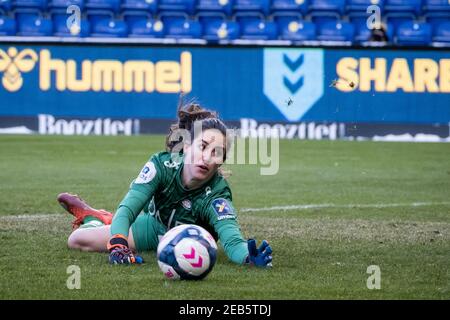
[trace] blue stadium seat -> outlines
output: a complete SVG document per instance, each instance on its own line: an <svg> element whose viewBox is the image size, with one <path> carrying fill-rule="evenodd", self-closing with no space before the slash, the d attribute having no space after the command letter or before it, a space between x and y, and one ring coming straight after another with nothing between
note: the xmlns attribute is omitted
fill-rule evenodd
<svg viewBox="0 0 450 320"><path fill-rule="evenodd" d="M92 25L91 37L101 37L120 38L128 36L128 28L126 24L123 20L111 19L104 19L97 22L96 24Z"/></svg>
<svg viewBox="0 0 450 320"><path fill-rule="evenodd" d="M400 15L387 15L386 17L386 21L392 25L395 31L401 24L408 22L413 22L417 20L408 14L403 15L399 14Z"/></svg>
<svg viewBox="0 0 450 320"><path fill-rule="evenodd" d="M433 35L433 39L432 37L433 42L445 43L448 46L450 46L450 21L446 22L441 24L439 29L435 29Z"/></svg>
<svg viewBox="0 0 450 320"><path fill-rule="evenodd" d="M81 19L79 26L72 26L71 30L67 26L67 18L61 15L57 15L53 17L53 32L54 36L63 37L88 37L90 34L90 22L86 19Z"/></svg>
<svg viewBox="0 0 450 320"><path fill-rule="evenodd" d="M53 32L52 20L40 17L26 17L18 19L18 29L17 36L51 36Z"/></svg>
<svg viewBox="0 0 450 320"><path fill-rule="evenodd" d="M125 0L121 7L122 11L121 15L128 25L129 26L136 22L139 22L140 27L135 30L140 30L144 31L145 30L140 28L147 24L147 20L152 19L153 15L157 13L158 9L158 5L157 0ZM146 22L142 22L143 19Z"/></svg>
<svg viewBox="0 0 450 320"><path fill-rule="evenodd" d="M340 14L338 15L343 15L345 12L345 8L346 0L311 0L308 10L311 12L334 12Z"/></svg>
<svg viewBox="0 0 450 320"><path fill-rule="evenodd" d="M272 0L271 11L274 12L293 12L298 13L304 16L308 13L309 1L310 0Z"/></svg>
<svg viewBox="0 0 450 320"><path fill-rule="evenodd" d="M426 12L450 12L450 1L446 0L424 0L423 7L423 11Z"/></svg>
<svg viewBox="0 0 450 320"><path fill-rule="evenodd" d="M15 9L24 8L33 8L37 9L41 11L45 11L47 7L47 0L14 0L12 3L12 4Z"/></svg>
<svg viewBox="0 0 450 320"><path fill-rule="evenodd" d="M234 21L230 21L224 20L225 21L216 20L214 21L208 21L204 23L203 27L204 33L203 38L208 41L213 42L217 42L221 40L234 40L239 38L240 34L240 28L238 23Z"/></svg>
<svg viewBox="0 0 450 320"><path fill-rule="evenodd" d="M369 15L364 12L350 12L348 16L349 21L356 25L366 25L368 20Z"/></svg>
<svg viewBox="0 0 450 320"><path fill-rule="evenodd" d="M419 17L422 9L422 0L386 0L385 7L385 14L386 20L394 26L394 29L396 29L402 24L407 22L411 22Z"/></svg>
<svg viewBox="0 0 450 320"><path fill-rule="evenodd" d="M12 36L16 35L16 20L12 18L5 16L0 16L0 36Z"/></svg>
<svg viewBox="0 0 450 320"><path fill-rule="evenodd" d="M128 37L133 38L163 38L165 33L164 29L165 29L163 22L159 20L149 19L142 19L136 20L133 24L129 25L129 33Z"/></svg>
<svg viewBox="0 0 450 320"><path fill-rule="evenodd" d="M436 30L440 28L441 24L445 23L450 21L450 14L443 12L438 12L434 13L428 14L424 17L426 18L426 22L432 25L433 30Z"/></svg>
<svg viewBox="0 0 450 320"><path fill-rule="evenodd" d="M279 27L280 33L280 38L284 40L299 41L309 41L316 40L317 34L317 29L315 23L306 21L298 21L294 20L287 24L282 24L280 28Z"/></svg>
<svg viewBox="0 0 450 320"><path fill-rule="evenodd" d="M166 37L170 38L181 39L200 39L202 36L202 27L201 22L190 19L172 19L170 20L165 20L166 30Z"/></svg>
<svg viewBox="0 0 450 320"><path fill-rule="evenodd" d="M356 22L352 22L355 28L355 33L354 42L359 44L370 40L372 34L372 30L368 28L365 22L362 22L358 21Z"/></svg>
<svg viewBox="0 0 450 320"><path fill-rule="evenodd" d="M43 16L45 11L47 8L47 0L12 0L12 9L14 13L15 18L20 20L27 19L36 19Z"/></svg>
<svg viewBox="0 0 450 320"><path fill-rule="evenodd" d="M396 43L400 45L422 46L426 46L430 44L432 39L432 29L430 24L422 22L421 23L417 22L406 22L397 27L396 33Z"/></svg>
<svg viewBox="0 0 450 320"><path fill-rule="evenodd" d="M121 0L86 0L86 8L89 10L104 10L111 11L115 13L119 13L121 5Z"/></svg>
<svg viewBox="0 0 450 320"><path fill-rule="evenodd" d="M422 8L422 0L386 0L385 7L386 12L387 14L391 14L395 13L404 14L409 13L415 15L416 17L421 14Z"/></svg>
<svg viewBox="0 0 450 320"><path fill-rule="evenodd" d="M85 6L87 11L87 15L89 20L91 24L91 29L99 22L106 19L114 19L114 16L119 13L121 4L121 0L86 0Z"/></svg>
<svg viewBox="0 0 450 320"><path fill-rule="evenodd" d="M121 7L122 12L134 12L138 13L138 12L155 14L158 10L158 4L157 0L123 0Z"/></svg>
<svg viewBox="0 0 450 320"><path fill-rule="evenodd" d="M309 11L312 21L318 24L323 24L327 22L334 22L340 19L343 14L344 16L345 10L345 0L312 0L309 7Z"/></svg>
<svg viewBox="0 0 450 320"><path fill-rule="evenodd" d="M50 0L48 3L48 8L52 11L62 11L66 12L67 8L71 5L75 5L79 7L81 11L83 11L85 4L85 0Z"/></svg>
<svg viewBox="0 0 450 320"><path fill-rule="evenodd" d="M188 13L172 11L174 12L168 11L170 12L165 11L167 12L163 12L159 13L158 17L164 24L166 31L167 29L168 24L169 24L175 21L182 22L186 21L184 20L189 20L189 15L187 14Z"/></svg>
<svg viewBox="0 0 450 320"><path fill-rule="evenodd" d="M224 21L229 20L229 18L225 13L216 11L200 11L195 15L196 19L202 23L202 25L212 22L220 23Z"/></svg>
<svg viewBox="0 0 450 320"><path fill-rule="evenodd" d="M259 19L241 19L240 22L241 35L241 39L252 40L274 40L278 39L278 32L276 23L272 21L266 21Z"/></svg>
<svg viewBox="0 0 450 320"><path fill-rule="evenodd" d="M230 16L232 13L234 0L198 0L197 7L196 6L197 12L220 12L225 14L226 15Z"/></svg>
<svg viewBox="0 0 450 320"><path fill-rule="evenodd" d="M346 11L349 15L353 12L362 12L366 13L367 12L367 8L372 5L376 5L380 8L381 12L383 12L385 1L386 0L347 0L346 5Z"/></svg>
<svg viewBox="0 0 450 320"><path fill-rule="evenodd" d="M159 0L159 4L158 5L159 11L171 11L184 12L192 16L195 12L196 4L196 0Z"/></svg>
<svg viewBox="0 0 450 320"><path fill-rule="evenodd" d="M323 41L349 42L354 42L355 28L352 23L341 21L336 22L327 22L319 26L319 30L317 39Z"/></svg>
<svg viewBox="0 0 450 320"><path fill-rule="evenodd" d="M142 20L146 21L153 18L150 12L144 12L128 11L124 11L121 16L122 19L126 22L129 27L131 26L135 23L141 23Z"/></svg>
<svg viewBox="0 0 450 320"><path fill-rule="evenodd" d="M303 18L301 14L299 14L291 12L277 12L272 15L273 22L274 20L277 24L278 30L287 29L289 24L294 21L300 22L299 21L303 20Z"/></svg>
<svg viewBox="0 0 450 320"><path fill-rule="evenodd" d="M270 11L270 0L236 0L233 8L235 12L259 12L265 14L263 15L268 15Z"/></svg>
<svg viewBox="0 0 450 320"><path fill-rule="evenodd" d="M11 0L0 0L0 13L4 14L5 16L11 9L12 5Z"/></svg>
<svg viewBox="0 0 450 320"><path fill-rule="evenodd" d="M425 18L428 23L432 24L434 30L437 30L440 26L440 24L450 21L450 1L446 0L425 0L423 10Z"/></svg>

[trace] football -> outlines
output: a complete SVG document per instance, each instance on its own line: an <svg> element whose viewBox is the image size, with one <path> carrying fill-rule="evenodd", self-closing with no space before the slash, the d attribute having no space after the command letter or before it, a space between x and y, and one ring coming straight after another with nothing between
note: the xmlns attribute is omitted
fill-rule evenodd
<svg viewBox="0 0 450 320"><path fill-rule="evenodd" d="M213 268L216 261L217 245L211 234L203 228L196 225L188 224L178 226L168 231L160 240L157 250L157 254L158 264L161 270L167 278L174 280L180 279L185 280L199 280L205 278Z"/></svg>

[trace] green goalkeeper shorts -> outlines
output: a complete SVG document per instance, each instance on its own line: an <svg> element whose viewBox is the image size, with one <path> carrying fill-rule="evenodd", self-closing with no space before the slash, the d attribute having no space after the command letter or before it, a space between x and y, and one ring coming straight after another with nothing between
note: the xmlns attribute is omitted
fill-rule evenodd
<svg viewBox="0 0 450 320"><path fill-rule="evenodd" d="M155 216L148 214L150 213L141 212L135 221L131 226L136 249L139 252L156 250L159 243L160 237L166 233L166 229L164 225L155 218Z"/></svg>

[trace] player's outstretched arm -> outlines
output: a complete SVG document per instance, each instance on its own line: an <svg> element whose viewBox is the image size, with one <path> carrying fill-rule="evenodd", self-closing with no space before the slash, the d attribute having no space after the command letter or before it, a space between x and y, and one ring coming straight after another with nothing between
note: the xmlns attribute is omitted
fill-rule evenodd
<svg viewBox="0 0 450 320"><path fill-rule="evenodd" d="M233 206L230 198L215 198L205 209L205 214L218 235L225 252L230 260L237 264L252 265L259 267L272 267L272 249L265 239L257 250L256 245L256 241L253 239L245 240L241 234L240 227L236 218L236 212Z"/></svg>
<svg viewBox="0 0 450 320"><path fill-rule="evenodd" d="M272 249L267 240L263 240L259 248L257 248L255 239L244 240L240 231L240 228L236 220L227 220L225 221L219 221L216 225L217 229L216 230L219 236L220 241L226 253L230 260L238 264L252 265L258 267L272 267Z"/></svg>

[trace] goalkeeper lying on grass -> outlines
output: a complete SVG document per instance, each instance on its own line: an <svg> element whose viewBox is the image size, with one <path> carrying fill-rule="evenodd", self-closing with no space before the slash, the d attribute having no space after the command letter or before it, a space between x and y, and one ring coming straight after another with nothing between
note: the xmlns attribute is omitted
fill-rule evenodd
<svg viewBox="0 0 450 320"><path fill-rule="evenodd" d="M197 103L178 108L178 123L171 126L166 142L167 152L161 152L153 155L130 186L129 191L119 205L115 215L107 211L94 209L77 196L65 192L58 196L59 203L76 218L73 224L74 230L68 240L68 248L99 252L110 251L109 260L111 264L122 264L141 263L142 259L133 252L156 250L161 236L178 224L197 224L208 230L222 245L229 259L238 264L246 264L269 268L272 264L272 249L265 239L257 250L255 239L244 240L241 234L235 211L233 207L231 190L220 169L226 157L228 142L225 124L217 117L216 113L202 108ZM180 132L186 135L180 140Z"/></svg>

